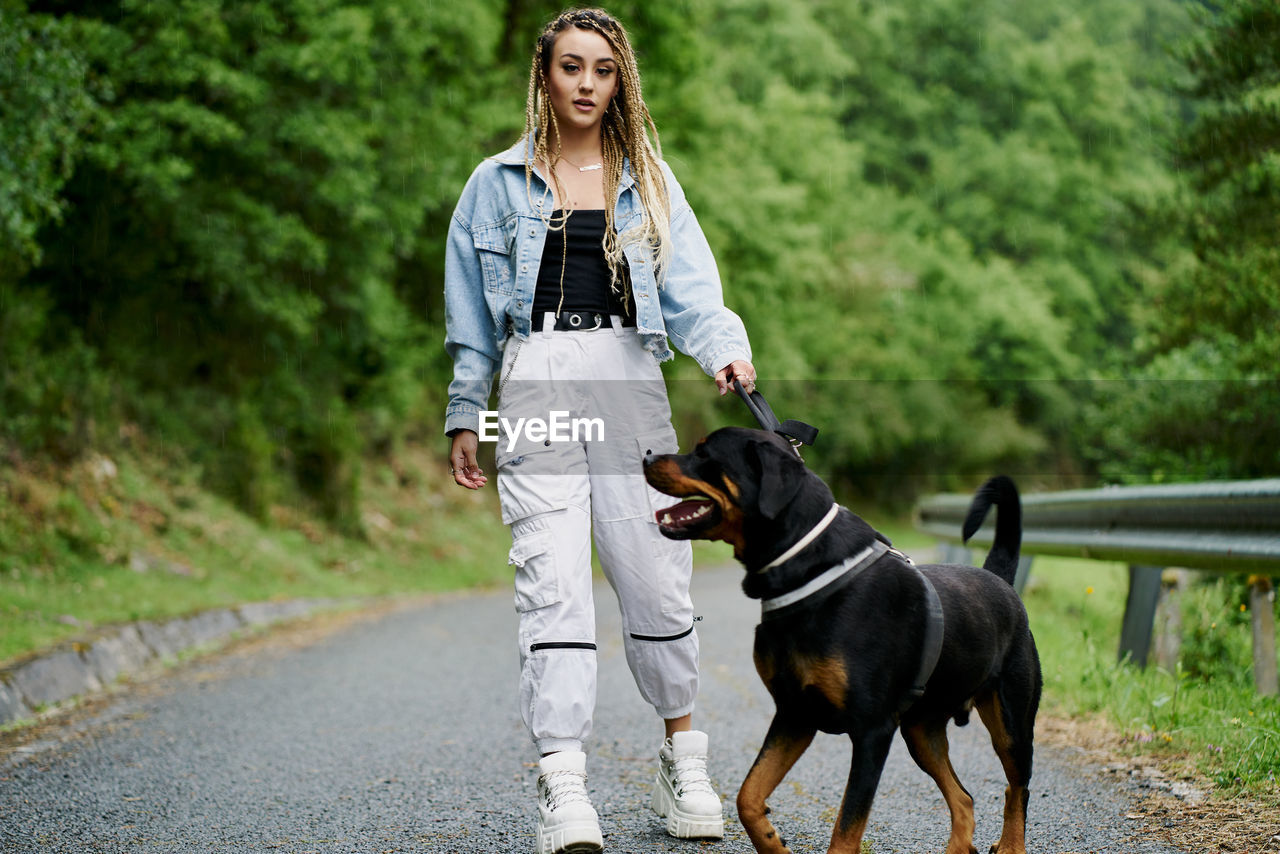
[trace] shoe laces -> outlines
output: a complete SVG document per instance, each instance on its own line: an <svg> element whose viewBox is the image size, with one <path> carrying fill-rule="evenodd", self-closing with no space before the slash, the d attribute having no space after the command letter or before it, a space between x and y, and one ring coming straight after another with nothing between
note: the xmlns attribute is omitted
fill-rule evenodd
<svg viewBox="0 0 1280 854"><path fill-rule="evenodd" d="M716 797L707 769L707 757L702 755L692 755L675 758L670 763L673 788L678 796L682 797L687 794L704 793Z"/></svg>
<svg viewBox="0 0 1280 854"><path fill-rule="evenodd" d="M561 806L576 803L585 803L590 805L590 800L585 787L585 775L577 772L567 771L553 771L543 775L540 780L549 809L554 810Z"/></svg>

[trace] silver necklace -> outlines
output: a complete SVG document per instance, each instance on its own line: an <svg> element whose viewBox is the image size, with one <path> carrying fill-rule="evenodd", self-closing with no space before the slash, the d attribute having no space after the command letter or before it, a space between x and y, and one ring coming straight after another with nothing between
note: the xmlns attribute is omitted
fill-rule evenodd
<svg viewBox="0 0 1280 854"><path fill-rule="evenodd" d="M586 172L600 170L603 168L602 162L599 162L584 166L580 166L561 153L560 158L568 163L578 169L579 172Z"/></svg>

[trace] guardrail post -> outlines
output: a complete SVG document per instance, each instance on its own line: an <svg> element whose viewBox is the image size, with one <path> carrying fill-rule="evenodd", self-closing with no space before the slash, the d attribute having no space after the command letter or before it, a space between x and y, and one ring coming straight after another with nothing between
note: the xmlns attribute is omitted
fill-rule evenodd
<svg viewBox="0 0 1280 854"><path fill-rule="evenodd" d="M972 565L972 554L970 548L940 540L938 544L939 562L953 564Z"/></svg>
<svg viewBox="0 0 1280 854"><path fill-rule="evenodd" d="M1014 581L1014 587L1021 598L1029 577L1033 559L1032 555L1024 553L1020 555Z"/></svg>
<svg viewBox="0 0 1280 854"><path fill-rule="evenodd" d="M1161 583L1161 593L1156 610L1156 622L1154 634L1155 657L1157 666L1172 674L1176 673L1180 654L1182 628L1181 613L1181 594L1187 585L1188 570L1179 569L1167 569L1162 572Z"/></svg>
<svg viewBox="0 0 1280 854"><path fill-rule="evenodd" d="M972 550L967 547L948 542L944 540L938 540L938 562L967 565L978 565L973 558ZM1020 555L1013 586L1021 597L1028 579L1034 555L1024 553Z"/></svg>
<svg viewBox="0 0 1280 854"><path fill-rule="evenodd" d="M1250 603L1253 634L1253 649L1255 684L1259 694L1272 697L1278 693L1274 609L1275 594L1270 578L1256 575L1250 577Z"/></svg>
<svg viewBox="0 0 1280 854"><path fill-rule="evenodd" d="M1122 662L1127 656L1131 662L1145 668L1150 647L1156 609L1161 591L1162 567L1129 565L1129 586L1120 640L1119 658Z"/></svg>

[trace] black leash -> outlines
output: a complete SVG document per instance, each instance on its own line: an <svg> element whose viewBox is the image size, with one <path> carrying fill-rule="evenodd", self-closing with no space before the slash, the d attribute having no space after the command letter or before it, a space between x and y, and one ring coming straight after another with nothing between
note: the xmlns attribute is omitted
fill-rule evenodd
<svg viewBox="0 0 1280 854"><path fill-rule="evenodd" d="M806 423L792 419L780 422L761 393L754 390L748 393L736 377L733 381L735 389L762 428L780 434L789 441L798 456L800 456L799 445L813 445L818 433L818 429Z"/></svg>

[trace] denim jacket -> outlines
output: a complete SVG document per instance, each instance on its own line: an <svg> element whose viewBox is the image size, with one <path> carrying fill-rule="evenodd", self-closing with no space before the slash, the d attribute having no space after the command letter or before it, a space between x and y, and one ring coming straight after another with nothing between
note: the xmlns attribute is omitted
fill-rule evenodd
<svg viewBox="0 0 1280 854"><path fill-rule="evenodd" d="M448 390L445 431L478 428L479 411L486 408L493 377L501 361L501 353L511 335L521 340L530 334L534 293L547 231L543 218L554 204L544 177L535 170L527 189L524 165L529 144L524 138L512 148L479 164L466 184L450 223L445 264L446 351L454 362L454 376ZM693 357L709 376L738 359L750 360L750 346L740 318L724 306L719 276L712 253L680 186L668 166L661 163L670 202L671 258L661 288L656 282L647 248L633 243L625 248L635 302L637 329L647 350L660 362L672 358L668 337L677 349ZM619 233L637 224L644 210L629 165L625 160L613 219Z"/></svg>

